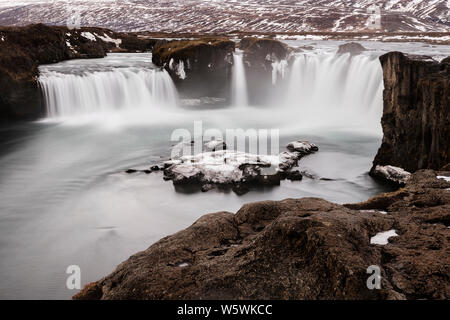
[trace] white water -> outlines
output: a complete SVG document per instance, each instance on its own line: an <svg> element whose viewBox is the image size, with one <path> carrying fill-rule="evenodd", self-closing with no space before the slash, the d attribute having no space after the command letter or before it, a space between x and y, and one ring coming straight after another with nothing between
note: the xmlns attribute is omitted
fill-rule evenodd
<svg viewBox="0 0 450 320"><path fill-rule="evenodd" d="M102 71L75 73L65 73L49 69L41 68L40 84L43 90L48 117L64 117L101 112L106 113L119 110L140 109L151 110L165 108L172 108L178 104L178 97L176 89L167 72L155 69L131 66L123 68L112 68Z"/></svg>
<svg viewBox="0 0 450 320"><path fill-rule="evenodd" d="M232 100L232 105L235 106L240 106L240 107L248 105L247 80L246 78L242 52L237 52L233 55L234 61L232 76L232 90L231 94Z"/></svg>
<svg viewBox="0 0 450 320"><path fill-rule="evenodd" d="M315 122L321 122L325 120L325 124L339 123L353 125L364 125L379 126L382 112L382 94L383 88L382 69L377 58L363 55L352 57L348 54L339 56L332 54L319 54L307 55L297 55L291 68L288 83L288 88L282 104L288 108L302 111L302 117Z"/></svg>

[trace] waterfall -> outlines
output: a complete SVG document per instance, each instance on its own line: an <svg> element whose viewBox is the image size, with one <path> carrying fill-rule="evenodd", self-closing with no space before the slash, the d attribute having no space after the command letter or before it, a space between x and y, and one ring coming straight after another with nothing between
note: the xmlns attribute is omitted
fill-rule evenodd
<svg viewBox="0 0 450 320"><path fill-rule="evenodd" d="M234 61L232 76L232 90L231 94L232 100L232 106L247 106L248 104L247 82L246 78L242 52L237 52L233 55Z"/></svg>
<svg viewBox="0 0 450 320"><path fill-rule="evenodd" d="M383 88L382 69L377 58L364 55L351 57L348 53L344 55L324 54L302 54L296 56L290 71L289 84L283 102L284 106L300 112L303 117L307 117L318 121L325 119L333 122L351 123L369 121L378 125L382 112L382 92Z"/></svg>
<svg viewBox="0 0 450 320"><path fill-rule="evenodd" d="M161 70L130 67L128 68L115 68L103 71L85 72L76 74L45 70L41 74L39 81L43 92L49 117L57 117L99 112L105 112L117 110L142 108L169 107L177 105L178 97L175 87L168 73Z"/></svg>

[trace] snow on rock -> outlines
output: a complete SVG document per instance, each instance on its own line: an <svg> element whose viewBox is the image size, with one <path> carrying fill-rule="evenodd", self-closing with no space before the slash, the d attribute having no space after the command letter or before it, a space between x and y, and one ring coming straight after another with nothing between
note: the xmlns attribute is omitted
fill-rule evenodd
<svg viewBox="0 0 450 320"><path fill-rule="evenodd" d="M96 41L96 38L92 33L88 32L82 32L81 35L82 36L87 39L92 41Z"/></svg>
<svg viewBox="0 0 450 320"><path fill-rule="evenodd" d="M299 152L304 154L308 154L315 151L318 151L318 146L313 143L311 143L307 141L293 141L295 142L290 142L287 146L288 150L292 152Z"/></svg>
<svg viewBox="0 0 450 320"><path fill-rule="evenodd" d="M437 176L437 179L441 179L447 181L445 182L450 182L450 177L446 176Z"/></svg>
<svg viewBox="0 0 450 320"><path fill-rule="evenodd" d="M389 238L398 236L398 233L397 235L396 230L390 230L388 231L379 233L370 239L370 243L372 244L381 245L385 245L389 243Z"/></svg>
<svg viewBox="0 0 450 320"><path fill-rule="evenodd" d="M383 215L387 215L387 212L385 211L383 211L371 209L369 210L360 210L361 213L379 213Z"/></svg>
<svg viewBox="0 0 450 320"><path fill-rule="evenodd" d="M387 165L388 166L383 166L377 165L374 170L373 173L375 176L394 184L399 185L405 185L406 183L409 179L411 175L412 174L408 172L401 168L393 166Z"/></svg>
<svg viewBox="0 0 450 320"><path fill-rule="evenodd" d="M102 41L107 42L114 43L117 48L119 48L122 41L121 39L114 39L109 36L105 32L103 36L101 36L95 33L95 36L102 40Z"/></svg>
<svg viewBox="0 0 450 320"><path fill-rule="evenodd" d="M227 145L226 144L223 140L212 140L210 141L205 143L205 147L207 151L214 151L225 150L227 149Z"/></svg>
<svg viewBox="0 0 450 320"><path fill-rule="evenodd" d="M226 150L211 152L206 152L193 156L183 156L178 159L166 162L165 165L169 165L165 171L165 176L170 178L175 184L182 184L192 182L222 184L229 184L241 182L242 179L256 177L261 174L261 167L270 167L273 165L278 165L278 156L264 156L254 155L246 153Z"/></svg>
<svg viewBox="0 0 450 320"><path fill-rule="evenodd" d="M203 191L208 191L216 185L231 187L236 193L241 194L248 192L247 185L279 185L281 180L287 179L299 181L303 178L300 172L292 170L303 156L318 150L317 146L311 143L303 141L296 141L290 144L292 148L300 151L286 151L276 155L259 155L230 150L226 150L227 146L223 140L213 140L203 144L206 151L192 156L193 142L179 142L172 150L172 158L164 163L164 179L173 181L174 185L196 184L201 186Z"/></svg>

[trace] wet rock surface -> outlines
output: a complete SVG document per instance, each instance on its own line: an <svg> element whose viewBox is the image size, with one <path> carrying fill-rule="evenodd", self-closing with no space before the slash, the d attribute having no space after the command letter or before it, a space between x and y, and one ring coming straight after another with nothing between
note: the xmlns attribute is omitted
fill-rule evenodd
<svg viewBox="0 0 450 320"><path fill-rule="evenodd" d="M384 135L382 144L373 163L372 174L377 165L390 165L403 168L407 171L413 172L419 169L430 169L439 170L450 163L450 103L449 99L450 65L446 62L448 58L439 63L428 57L406 55L399 52L391 52L380 57L383 70L384 84L385 88L383 95L384 105L383 116L381 121Z"/></svg>
<svg viewBox="0 0 450 320"><path fill-rule="evenodd" d="M450 221L450 183L436 176L450 176L450 172L437 172L424 169L413 174L404 188L392 193L382 194L362 203L341 206L316 198L290 199L279 201L266 201L244 205L236 214L222 212L205 215L188 228L161 240L146 250L132 256L107 277L86 286L74 299L448 299L450 295L450 257L449 253ZM366 283L368 266L380 266L381 278L381 290L368 290ZM393 235L387 237L387 242L371 241L376 235L388 231Z"/></svg>

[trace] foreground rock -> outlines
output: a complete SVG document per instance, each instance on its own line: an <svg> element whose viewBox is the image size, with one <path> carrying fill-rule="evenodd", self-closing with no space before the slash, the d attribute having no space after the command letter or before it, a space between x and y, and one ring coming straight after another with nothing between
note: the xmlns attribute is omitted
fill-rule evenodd
<svg viewBox="0 0 450 320"><path fill-rule="evenodd" d="M438 170L450 162L450 97L449 93L450 75L450 64L447 62L449 58L439 63L428 57L408 56L399 52L391 52L380 57L383 70L385 91L383 95L384 105L382 124L384 135L382 144L375 159L372 171L372 175L377 165L390 165L403 168L410 172L428 168Z"/></svg>
<svg viewBox="0 0 450 320"><path fill-rule="evenodd" d="M233 54L235 47L234 42L224 38L201 38L203 39L189 40L161 41L156 44L154 48L152 61L156 65L165 68L169 73L183 96L192 98L205 96L220 97L228 97L233 61Z"/></svg>
<svg viewBox="0 0 450 320"><path fill-rule="evenodd" d="M123 263L110 275L85 287L74 299L450 299L450 257L449 253L450 221L450 183L435 176L450 176L450 172L436 172L429 170L416 172L407 183L405 188L393 193L380 195L364 203L342 206L316 198L292 199L277 202L268 201L244 205L236 214L221 212L203 216L190 227L156 243L148 249L133 256ZM373 265L381 267L381 290L369 290L366 284L368 267Z"/></svg>
<svg viewBox="0 0 450 320"><path fill-rule="evenodd" d="M209 191L215 186L226 189L231 189L238 194L243 194L249 191L248 187L252 186L279 185L281 180L286 179L299 181L303 178L300 172L291 170L303 156L310 154L318 150L317 145L304 141L297 141L290 143L287 147L289 151L284 152L279 155L257 155L234 151L226 150L226 144L222 141L211 141L204 144L207 151L193 156L181 156L166 162L165 161L164 180L171 180L175 186L188 185L196 185L203 191ZM173 148L181 149L187 147L189 152L190 144L181 143ZM175 152L179 155L179 150Z"/></svg>

